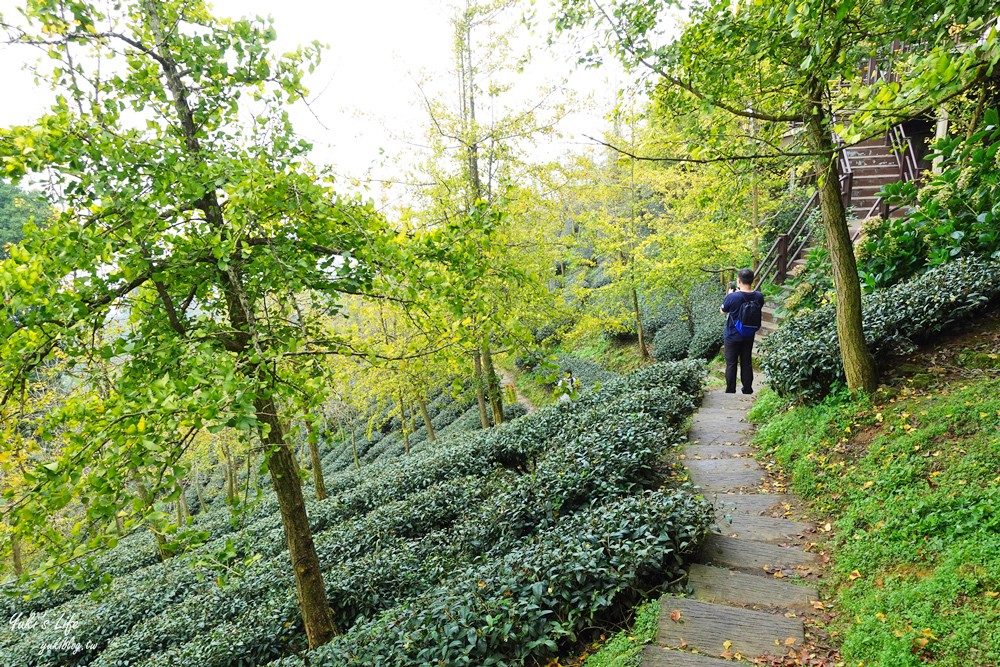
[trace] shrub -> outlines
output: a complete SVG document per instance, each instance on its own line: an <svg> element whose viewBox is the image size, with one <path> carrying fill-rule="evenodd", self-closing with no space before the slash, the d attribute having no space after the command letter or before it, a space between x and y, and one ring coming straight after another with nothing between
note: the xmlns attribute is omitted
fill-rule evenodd
<svg viewBox="0 0 1000 667"><path fill-rule="evenodd" d="M704 373L703 363L657 364L612 380L573 403L560 404L488 430L447 438L411 456L379 461L330 477L336 492L324 501L308 501L308 510L331 601L341 628L378 627L380 613L422 614L468 586L467 576L489 578L489 599L524 614L525 628L510 628L508 635L527 637L521 645L510 644L510 655L541 655L554 640L571 635L612 603L619 593L629 596L656 584L676 568L676 560L707 528L707 508L684 493L664 495L659 510L644 492L665 483L662 451L680 440L675 429L691 411ZM119 578L106 598L75 597L52 612L77 622L72 639L88 646L83 652L44 650L62 637L60 628L0 638L4 658L20 666L90 664L100 666L197 664L204 667L259 664L304 647L292 581L288 579L283 528L272 497L254 507L254 521L215 539L185 557L135 570ZM552 593L540 593L548 611L537 613L531 572L519 569L522 562L547 575ZM498 593L505 580L517 585L518 599ZM218 583L214 573L235 567L245 571ZM223 560L213 571L202 564L212 559ZM257 554L259 559L247 568L239 562ZM480 621L470 617L466 632Z"/></svg>
<svg viewBox="0 0 1000 667"><path fill-rule="evenodd" d="M940 160L941 171L931 175L918 192L914 183L891 184L883 188L892 203L917 203L916 207L905 219L882 222L863 237L860 247L861 272L868 289L892 285L929 267L945 264L957 257L975 255L1000 259L1000 157L1000 117L996 108L987 110L981 128L969 138L946 138L937 143L930 159Z"/></svg>
<svg viewBox="0 0 1000 667"><path fill-rule="evenodd" d="M651 355L658 361L670 361L682 359L687 355L692 339L692 335L686 321L677 321L672 324L660 328L652 338Z"/></svg>
<svg viewBox="0 0 1000 667"><path fill-rule="evenodd" d="M915 342L940 332L953 323L974 314L1000 295L1000 261L969 257L934 268L911 280L863 297L864 334L869 348L877 359L883 359L888 353L909 347ZM831 304L785 321L779 329L762 341L761 363L772 385L780 395L819 399L844 378L837 337L834 306Z"/></svg>
<svg viewBox="0 0 1000 667"><path fill-rule="evenodd" d="M695 359L712 359L718 354L723 344L724 328L724 321L719 312L725 293L721 285L712 279L701 283L692 288L689 298L691 317L693 325L692 337L688 347L688 356Z"/></svg>
<svg viewBox="0 0 1000 667"><path fill-rule="evenodd" d="M559 368L558 373L560 377L565 369L569 369L573 375L580 383L582 389L586 390L619 377L617 373L605 369L596 363L569 355L562 354L555 356L555 362Z"/></svg>
<svg viewBox="0 0 1000 667"><path fill-rule="evenodd" d="M638 596L647 586L661 584L678 574L685 554L690 553L705 535L711 512L710 505L686 492L672 494L660 491L625 498L566 517L554 527L522 542L500 559L460 569L450 581L355 628L309 654L309 665L349 666L446 664L451 665L519 665L530 659L539 660L554 653L560 640L572 639L623 596Z"/></svg>

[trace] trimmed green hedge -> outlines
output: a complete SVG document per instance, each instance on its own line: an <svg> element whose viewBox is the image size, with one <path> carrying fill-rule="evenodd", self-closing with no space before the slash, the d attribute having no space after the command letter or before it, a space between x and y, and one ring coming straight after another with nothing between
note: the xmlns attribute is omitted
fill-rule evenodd
<svg viewBox="0 0 1000 667"><path fill-rule="evenodd" d="M357 627L307 655L309 666L361 667L418 665L481 666L523 665L527 660L540 660L557 652L559 641L572 640L621 598L637 598L649 585L661 584L679 574L686 555L692 553L706 534L711 520L711 506L687 492L655 491L598 505L562 519L557 525L521 542L499 559L461 569L448 582ZM307 664L297 657L276 663L284 667Z"/></svg>
<svg viewBox="0 0 1000 667"><path fill-rule="evenodd" d="M977 258L964 258L929 270L913 279L862 297L865 340L878 361L890 353L911 348L913 343L939 333L955 322L969 318L1000 296L1000 261ZM845 378L837 337L834 305L830 304L783 322L781 327L762 341L761 363L772 387L781 395L818 400Z"/></svg>
<svg viewBox="0 0 1000 667"><path fill-rule="evenodd" d="M725 292L721 285L715 280L708 280L697 285L693 288L689 296L693 326L693 332L688 348L688 357L695 359L712 359L718 354L723 344L724 329L725 321L719 311L721 305L725 297Z"/></svg>
<svg viewBox="0 0 1000 667"><path fill-rule="evenodd" d="M682 359L687 356L692 339L692 335L687 322L679 320L671 324L661 327L652 338L651 353L654 359L658 361L670 361Z"/></svg>
<svg viewBox="0 0 1000 667"><path fill-rule="evenodd" d="M427 613L422 599L449 606L447 596L465 589L467 576L478 576L476 590L496 597L499 611L509 606L526 625L508 632L524 638L509 654L543 656L556 640L572 636L618 599L630 598L673 576L680 555L708 529L708 505L685 492L661 492L654 501L649 493L667 481L662 452L682 440L678 427L693 409L705 372L703 363L657 364L610 381L572 403L561 404L488 430L448 437L407 457L381 460L331 477L332 497L307 505L334 613L346 637L360 637L387 616ZM106 597L77 596L50 612L73 621L72 639L86 648L50 648L62 638L62 629L50 628L28 633L0 629L0 656L19 667L86 664L103 667L186 664L222 667L262 664L305 647L281 523L272 498L265 498L255 510L255 520L237 531L230 529L189 555L121 574ZM225 551L231 559L261 556L240 575L216 582L216 573L197 563ZM546 572L554 592L541 594L547 612L530 614L534 585L518 562ZM488 621L486 617L471 618L465 630ZM505 581L510 595L496 593Z"/></svg>

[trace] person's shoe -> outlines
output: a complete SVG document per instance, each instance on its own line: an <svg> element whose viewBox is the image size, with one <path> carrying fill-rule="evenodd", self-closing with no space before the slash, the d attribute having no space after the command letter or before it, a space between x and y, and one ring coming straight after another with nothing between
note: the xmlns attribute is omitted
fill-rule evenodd
<svg viewBox="0 0 1000 667"><path fill-rule="evenodd" d="M735 389L727 389L726 388L725 393L730 394L734 394L736 393Z"/></svg>
<svg viewBox="0 0 1000 667"><path fill-rule="evenodd" d="M743 394L753 394L753 389L745 389L745 388L741 390Z"/></svg>

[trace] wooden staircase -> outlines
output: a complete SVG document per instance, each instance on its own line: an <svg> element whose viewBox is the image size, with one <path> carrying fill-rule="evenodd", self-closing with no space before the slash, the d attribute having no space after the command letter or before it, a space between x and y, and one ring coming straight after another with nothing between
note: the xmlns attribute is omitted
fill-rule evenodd
<svg viewBox="0 0 1000 667"><path fill-rule="evenodd" d="M853 211L848 213L849 230L853 242L859 238L864 221L873 217L902 217L906 211L901 207L892 207L878 194L883 186L900 181L919 181L921 172L912 141L900 125L883 135L848 146L841 146L838 156L838 167L842 197L845 207ZM812 232L807 223L809 213L818 208L818 197L814 194L786 233L780 235L755 270L756 278L755 287L767 282L783 283L789 273L806 264L806 256L812 248ZM775 329L779 320L772 306L764 308L764 323L761 334L765 335Z"/></svg>

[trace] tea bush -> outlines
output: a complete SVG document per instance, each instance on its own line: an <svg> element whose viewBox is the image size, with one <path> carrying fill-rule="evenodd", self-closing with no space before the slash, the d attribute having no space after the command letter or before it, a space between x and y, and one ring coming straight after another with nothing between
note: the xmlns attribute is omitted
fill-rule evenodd
<svg viewBox="0 0 1000 667"><path fill-rule="evenodd" d="M428 614L456 603L474 604L465 594L471 580L493 616L510 611L508 619L525 625L485 631L471 656L493 648L503 632L508 638L497 656L543 656L560 638L571 637L619 599L631 598L673 576L681 555L691 548L708 527L708 505L685 492L648 493L664 484L663 451L682 439L677 429L693 409L705 371L703 363L656 364L611 380L575 402L561 404L489 429L447 437L406 457L383 459L330 476L331 497L307 504L330 601L345 642L384 630L383 618L399 618L419 633ZM17 667L85 664L103 667L192 664L206 667L262 664L305 647L293 583L288 567L284 534L273 497L264 497L243 527L230 525L228 510L205 517L219 523L217 536L185 556L123 572L103 597L74 596L49 612L74 621L72 640L84 647L58 646L64 632L55 626L30 633L0 632L0 656ZM484 608L467 608L485 615L468 617L454 632L469 633L488 624ZM454 646L418 648L413 650L458 650ZM387 647L388 665L398 657ZM234 567L243 573L220 577Z"/></svg>
<svg viewBox="0 0 1000 667"><path fill-rule="evenodd" d="M692 335L687 322L678 320L659 329L653 337L650 351L654 359L658 361L670 361L682 359L687 356L692 339Z"/></svg>
<svg viewBox="0 0 1000 667"><path fill-rule="evenodd" d="M661 584L678 573L686 557L705 536L711 507L687 492L656 491L597 505L563 519L555 526L521 542L501 558L458 570L449 582L352 629L329 644L309 653L309 664L322 666L481 665L520 665L530 659L539 660L556 652L560 641L571 640L622 597L637 597L646 585ZM306 664L296 657L277 663L284 667Z"/></svg>
<svg viewBox="0 0 1000 667"><path fill-rule="evenodd" d="M724 325L724 320L719 311L725 296L725 292L721 285L715 280L709 280L696 285L692 290L689 296L693 332L688 348L687 356L696 359L712 359L718 354L723 345Z"/></svg>
<svg viewBox="0 0 1000 667"><path fill-rule="evenodd" d="M1000 261L969 257L933 268L910 280L863 297L864 334L869 348L879 360L892 351L905 350L915 342L941 332L954 322L970 317L1000 295ZM775 390L781 395L819 399L844 378L837 337L834 306L831 304L785 321L779 329L762 341L761 364Z"/></svg>

